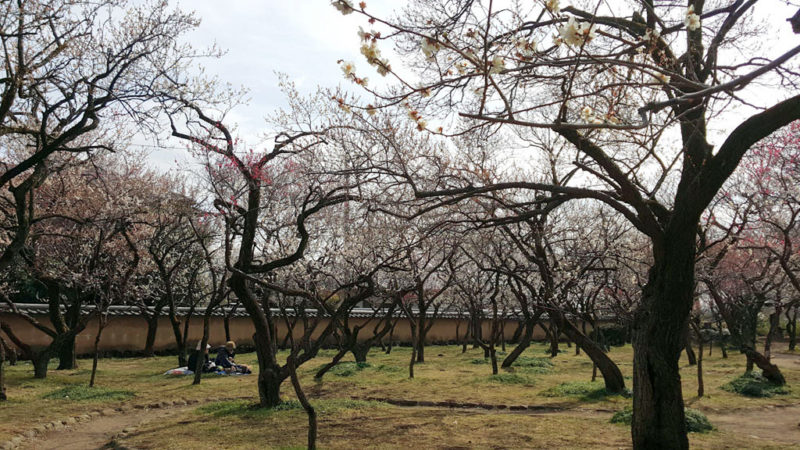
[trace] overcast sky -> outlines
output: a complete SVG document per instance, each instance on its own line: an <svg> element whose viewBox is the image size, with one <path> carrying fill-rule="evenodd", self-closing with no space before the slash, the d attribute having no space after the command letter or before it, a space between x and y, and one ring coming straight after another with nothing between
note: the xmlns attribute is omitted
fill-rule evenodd
<svg viewBox="0 0 800 450"><path fill-rule="evenodd" d="M278 88L276 72L286 73L302 92L310 93L318 86L353 86L344 82L337 60L343 59L355 62L361 73L365 73L373 80L380 77L372 73L359 51L358 25L370 28L359 14L343 16L330 5L330 0L179 0L175 3L185 10L194 10L202 21L201 26L187 37L188 41L200 48L216 44L228 53L220 59L204 61L206 72L234 85L249 89L249 104L235 109L227 120L237 123L239 135L249 143L253 143L258 135L267 130L263 118L284 104L283 95ZM798 43L798 35L792 34L786 20L797 9L786 5L786 0L768 0L773 8L756 8L759 18L769 28L781 31L768 33L763 49L773 57ZM151 160L162 168L175 167L174 160L187 161L187 154L176 141L175 148L153 150ZM380 16L385 16L406 4L407 0L367 0L367 8ZM763 99L778 97L780 93L760 90L747 92ZM723 139L729 130L716 130L716 139ZM391 48L387 45L382 48L385 56L392 60ZM153 144L144 138L137 138L135 144ZM747 114L740 109L733 114ZM562 0L562 7L570 2Z"/></svg>
<svg viewBox="0 0 800 450"><path fill-rule="evenodd" d="M214 43L227 52L220 60L205 60L206 72L236 86L245 86L249 91L249 104L236 109L230 117L239 127L240 135L250 141L265 130L264 117L284 104L283 94L279 90L277 72L286 73L303 92L311 92L318 86L345 85L337 60L342 59L356 62L366 70L367 66L359 52L360 42L357 33L359 25L366 25L363 18L353 14L344 17L332 7L329 0L228 0L223 2L207 0L183 0L176 3L184 10L194 10L202 20L200 28L186 38L198 48L207 47ZM150 158L161 167L174 166L175 159L186 160L186 152L176 148L154 151ZM406 3L402 0L369 0L368 7L375 12L390 12ZM137 138L135 143L151 145L146 139Z"/></svg>

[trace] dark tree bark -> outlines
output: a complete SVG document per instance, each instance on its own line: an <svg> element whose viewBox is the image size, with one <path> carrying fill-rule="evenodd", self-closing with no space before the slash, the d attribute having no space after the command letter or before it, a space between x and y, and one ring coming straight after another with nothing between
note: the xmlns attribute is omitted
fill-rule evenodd
<svg viewBox="0 0 800 450"><path fill-rule="evenodd" d="M223 322L225 337L226 342L231 341L230 324L230 316L226 315L223 320Z"/></svg>
<svg viewBox="0 0 800 450"><path fill-rule="evenodd" d="M98 329L97 334L95 338L94 344L93 359L91 375L90 379L89 388L94 387L96 379L97 370L99 357L99 347L101 340L102 333L107 323L107 319L104 314L100 314L102 315L98 315Z"/></svg>
<svg viewBox="0 0 800 450"><path fill-rule="evenodd" d="M500 333L501 349L504 353L506 350L505 327L505 319L503 319L500 325Z"/></svg>
<svg viewBox="0 0 800 450"><path fill-rule="evenodd" d="M414 379L414 367L416 360L416 353L417 349L416 340L417 342L416 336L416 332L412 331L412 349L411 358L409 362L409 378Z"/></svg>
<svg viewBox="0 0 800 450"><path fill-rule="evenodd" d="M673 233L672 238L655 241L655 262L650 271L648 282L644 289L642 303L635 314L633 342L634 350L634 374L632 435L635 448L643 449L654 448L688 449L688 442L679 368L679 358L686 342L686 323L694 300L694 282L695 242L694 232L697 220L689 222L684 230Z"/></svg>
<svg viewBox="0 0 800 450"><path fill-rule="evenodd" d="M557 326L551 318L549 321L549 327L546 328L547 335L550 341L550 354L551 358L556 358L559 352L559 343L560 331Z"/></svg>
<svg viewBox="0 0 800 450"><path fill-rule="evenodd" d="M7 399L5 379L5 373L6 345L0 336L0 401L6 401Z"/></svg>
<svg viewBox="0 0 800 450"><path fill-rule="evenodd" d="M48 348L43 348L45 349L34 350L31 355L31 359L34 369L34 378L39 379L45 379L47 375L48 368L49 362L51 358L51 353Z"/></svg>
<svg viewBox="0 0 800 450"><path fill-rule="evenodd" d="M75 346L76 333L70 336L66 336L62 339L62 343L58 350L59 364L55 370L72 370L78 368L77 357ZM65 316L53 323L63 323L60 327L56 327L58 332L64 334L69 333L70 330L80 327L80 307L83 301L78 294L73 294L74 299L67 309Z"/></svg>
<svg viewBox="0 0 800 450"><path fill-rule="evenodd" d="M316 449L317 425L317 415L315 410L308 400L301 386L297 375L295 359L295 355L291 354L287 359L287 363L293 388L298 399L306 413L307 414L309 426L307 438L307 449L312 450Z"/></svg>
<svg viewBox="0 0 800 450"><path fill-rule="evenodd" d="M203 317L203 334L199 345L198 356L196 359L195 367L189 367L190 370L194 371L193 381L192 384L197 385L201 384L203 368L205 361L204 357L209 338L210 330L210 321L211 313L207 310Z"/></svg>
<svg viewBox="0 0 800 450"><path fill-rule="evenodd" d="M796 306L793 308L787 308L785 314L787 321L786 332L787 330L789 351L793 351L796 349L797 341L797 323L798 309L800 309L800 306Z"/></svg>
<svg viewBox="0 0 800 450"><path fill-rule="evenodd" d="M425 363L425 350L427 331L428 325L426 308L419 308L417 320L418 324L417 326L416 353L417 363Z"/></svg>
<svg viewBox="0 0 800 450"><path fill-rule="evenodd" d="M771 348L774 337L778 334L779 329L780 325L780 318L781 310L779 305L775 305L775 310L769 317L770 326L765 339L764 350L764 355L768 361L771 360Z"/></svg>
<svg viewBox="0 0 800 450"><path fill-rule="evenodd" d="M181 329L181 322L178 318L174 309L175 308L170 308L169 315L168 315L175 340L178 354L178 367L184 367L187 363L186 342L183 336L183 333ZM185 317L184 320L188 321L191 317Z"/></svg>
<svg viewBox="0 0 800 450"><path fill-rule="evenodd" d="M694 332L698 343L697 373L698 390L697 391L697 397L704 397L703 365L703 345L704 345L702 333L700 326L700 317L692 317L689 322L691 328ZM689 339L687 339L687 345L690 345Z"/></svg>
<svg viewBox="0 0 800 450"><path fill-rule="evenodd" d="M511 367L518 358L530 345L532 341L533 335L538 318L536 321L530 320L526 320L524 324L524 331L520 337L516 346L504 359L500 367L506 368Z"/></svg>
<svg viewBox="0 0 800 450"><path fill-rule="evenodd" d="M471 335L471 330L472 326L470 321L468 321L466 328L465 333L462 340L462 354L466 353L468 345Z"/></svg>
<svg viewBox="0 0 800 450"><path fill-rule="evenodd" d="M785 378L782 374L777 365L771 363L770 360L760 353L753 349L744 349L749 363L754 364L761 369L764 377L775 385L782 386L786 384Z"/></svg>
<svg viewBox="0 0 800 450"><path fill-rule="evenodd" d="M75 336L70 339L65 339L58 351L59 364L55 370L72 370L78 368L76 351L75 350Z"/></svg>
<svg viewBox="0 0 800 450"><path fill-rule="evenodd" d="M7 360L10 366L15 366L17 362L18 357L16 349L8 344L0 335L0 345L3 345L6 357Z"/></svg>
<svg viewBox="0 0 800 450"><path fill-rule="evenodd" d="M697 356L693 349L690 337L687 332L687 335L684 349L686 353L689 366L693 366L697 364Z"/></svg>
<svg viewBox="0 0 800 450"><path fill-rule="evenodd" d="M557 312L552 312L551 316L558 321L558 326L576 345L582 349L597 367L603 376L606 390L611 393L622 393L625 389L624 378L619 368L595 342L584 335L563 313Z"/></svg>
<svg viewBox="0 0 800 450"><path fill-rule="evenodd" d="M388 341L387 344L385 354L390 354L392 350L394 340L393 337L394 330L398 322L399 318L393 321L389 331Z"/></svg>
<svg viewBox="0 0 800 450"><path fill-rule="evenodd" d="M338 364L343 357L347 354L348 350L339 350L332 360L321 367L316 373L314 377L317 381L318 380L322 379L327 372Z"/></svg>
<svg viewBox="0 0 800 450"><path fill-rule="evenodd" d="M511 343L518 344L524 331L526 323L526 320L518 320L517 325L510 341Z"/></svg>
<svg viewBox="0 0 800 450"><path fill-rule="evenodd" d="M20 349L24 358L28 359L32 362L34 369L34 378L41 379L47 378L48 365L54 351L60 344L58 337L54 335L54 340L50 345L42 347L33 347L21 341L6 322L0 322L0 329L5 332L6 336Z"/></svg>
<svg viewBox="0 0 800 450"><path fill-rule="evenodd" d="M160 311L156 310L152 315L146 318L147 326L147 331L145 345L143 352L145 357L151 357L155 356L154 350L154 346L157 333L160 315Z"/></svg>

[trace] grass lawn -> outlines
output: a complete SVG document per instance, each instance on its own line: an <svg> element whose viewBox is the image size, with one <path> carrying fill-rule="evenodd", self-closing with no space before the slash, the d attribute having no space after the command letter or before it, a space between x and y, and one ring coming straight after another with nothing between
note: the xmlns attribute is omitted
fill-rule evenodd
<svg viewBox="0 0 800 450"><path fill-rule="evenodd" d="M432 346L426 349L426 363L415 365L415 380L407 377L408 348L395 348L390 356L373 349L365 366L348 362L329 372L321 382L313 381L315 370L333 356L329 350L300 368L301 381L308 396L319 412L319 446L323 448L478 447L614 448L630 446L628 426L608 423L613 413L631 405L630 397L606 395L601 381L591 383L591 360L567 348L554 360L547 357L545 344L535 344L525 352L518 367L493 376L479 349L463 353L457 346ZM73 371L50 371L46 380L32 379L32 366L24 362L7 369L9 400L0 406L0 442L41 423L115 406L157 403L164 400L198 399L203 402L145 424L116 441L121 446L141 448L283 448L304 446L307 421L287 381L282 388L286 406L273 410L256 409L256 375L236 377L205 376L200 386L192 386L190 377L168 377L161 374L175 365L176 357L101 359L96 389L87 389L90 361L80 361L81 368ZM774 356L788 381L788 392L766 397L747 397L721 388L744 372L744 356L732 352L727 360L716 347L711 356L704 357L705 397L696 399L696 370L682 361L682 378L687 406L706 414L717 429L707 433L689 435L694 448L789 448L793 432L800 433L800 417L795 417L793 428L782 431L782 417L800 410L800 355L783 353ZM518 411L396 406L366 399L394 399L506 405L533 405L553 407L546 411ZM612 349L610 353L631 385L632 349L628 346ZM238 355L236 360L256 367L255 353Z"/></svg>

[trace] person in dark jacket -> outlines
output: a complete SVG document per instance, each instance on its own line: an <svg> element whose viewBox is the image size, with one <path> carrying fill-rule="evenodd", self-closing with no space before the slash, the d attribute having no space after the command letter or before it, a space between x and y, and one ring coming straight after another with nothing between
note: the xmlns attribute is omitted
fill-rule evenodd
<svg viewBox="0 0 800 450"><path fill-rule="evenodd" d="M214 362L219 367L223 368L228 373L237 373L248 374L252 372L249 366L237 364L234 362L236 345L233 341L228 341L224 347L220 347Z"/></svg>
<svg viewBox="0 0 800 450"><path fill-rule="evenodd" d="M204 373L215 372L215 365L209 361L209 350L211 346L207 344L204 352L203 353L203 360L201 369ZM187 368L192 371L194 371L197 369L197 365L198 359L200 355L200 350L201 342L198 342L196 349L189 356Z"/></svg>

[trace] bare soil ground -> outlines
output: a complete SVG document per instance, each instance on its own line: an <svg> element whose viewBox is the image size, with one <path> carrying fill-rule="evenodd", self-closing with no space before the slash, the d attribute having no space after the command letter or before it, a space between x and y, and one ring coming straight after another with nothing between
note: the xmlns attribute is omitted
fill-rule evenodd
<svg viewBox="0 0 800 450"><path fill-rule="evenodd" d="M197 406L187 406L152 410L133 410L128 413L98 418L88 423L75 424L70 430L51 431L26 444L22 448L42 450L55 449L76 450L114 448L115 438L134 437L139 428L157 424L173 416L187 412ZM765 446L784 445L788 448L795 448L800 445L800 406L794 407L782 407L762 408L755 410L739 410L728 413L708 414L711 420L719 430L736 435L744 440L750 440L757 445L759 441L764 442ZM601 410L543 411L534 413L528 412L500 411L483 411L476 409L467 411L461 410L450 410L447 416L452 419L457 420L466 416L508 414L523 414L531 416L550 416L576 418L601 417L606 422L612 414ZM433 416L440 411L444 412L447 408L411 407L415 409L427 410L429 415Z"/></svg>
<svg viewBox="0 0 800 450"><path fill-rule="evenodd" d="M722 414L706 413L709 419L720 431L725 431L755 440L769 440L786 444L792 446L800 447L800 406L794 407L777 407L752 410L740 410Z"/></svg>
<svg viewBox="0 0 800 450"><path fill-rule="evenodd" d="M21 448L25 449L46 450L85 450L92 449L113 448L112 442L117 435L135 432L138 427L159 421L193 407L192 406L169 408L132 410L123 414L117 414L109 416L99 417L91 421L72 425L69 429L51 430L24 444Z"/></svg>

